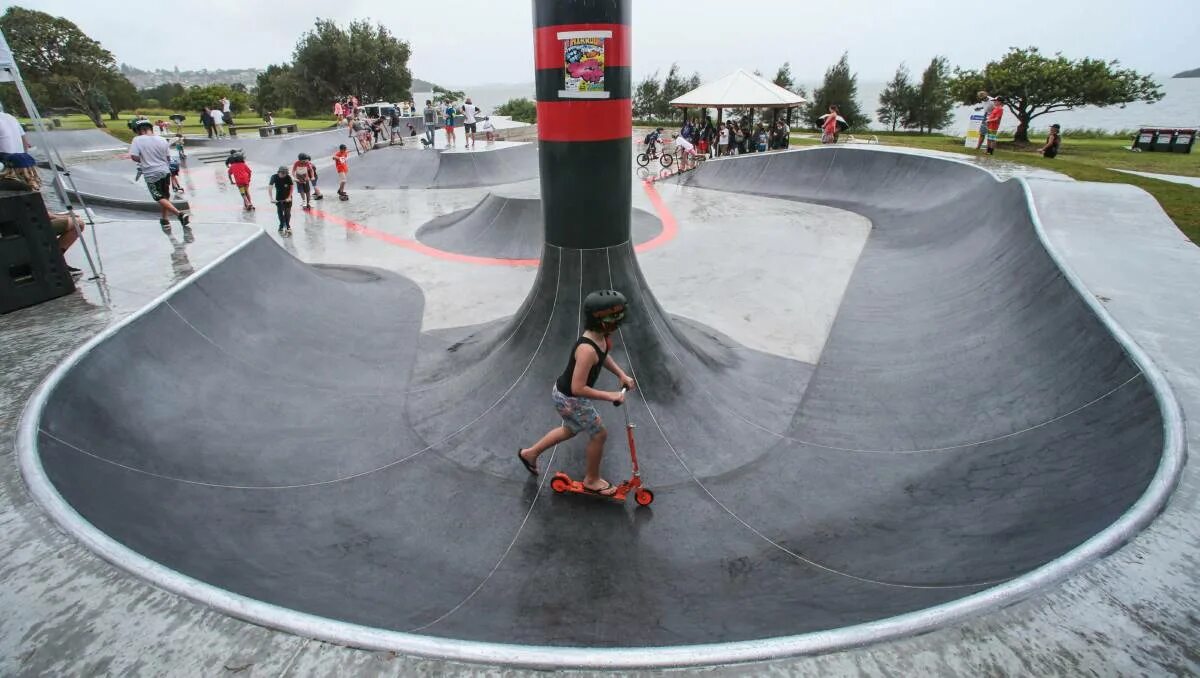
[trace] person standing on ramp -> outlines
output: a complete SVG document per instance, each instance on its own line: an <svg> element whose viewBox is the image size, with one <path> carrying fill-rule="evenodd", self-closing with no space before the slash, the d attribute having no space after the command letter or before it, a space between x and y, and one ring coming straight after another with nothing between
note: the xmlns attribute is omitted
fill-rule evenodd
<svg viewBox="0 0 1200 678"><path fill-rule="evenodd" d="M583 430L590 435L586 448L586 468L582 484L586 490L604 496L612 496L617 488L598 474L608 433L592 400L604 400L619 405L625 401L622 391L602 391L594 388L602 367L615 374L624 389L633 390L637 384L616 363L610 354L612 346L611 334L616 331L626 314L627 302L623 294L614 290L600 290L589 293L584 301L585 330L573 347L565 369L552 387L552 399L563 424L548 432L531 447L518 449L518 459L531 474L538 475L537 459L545 450L572 438Z"/></svg>

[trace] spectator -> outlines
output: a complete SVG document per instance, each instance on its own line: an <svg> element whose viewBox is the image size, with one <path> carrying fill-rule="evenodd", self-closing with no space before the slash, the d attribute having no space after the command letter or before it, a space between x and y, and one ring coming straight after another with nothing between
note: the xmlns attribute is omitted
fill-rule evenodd
<svg viewBox="0 0 1200 678"><path fill-rule="evenodd" d="M831 104L828 108L828 112L819 119L822 131L821 143L826 144L837 143L839 129L838 126L839 117L837 105Z"/></svg>
<svg viewBox="0 0 1200 678"><path fill-rule="evenodd" d="M211 109L211 115L213 123L213 130L217 138L224 138L226 135L224 127L225 123L222 112L219 110Z"/></svg>
<svg viewBox="0 0 1200 678"><path fill-rule="evenodd" d="M490 116L484 116L480 124L480 129L484 132L487 144L492 144L495 139L495 131L494 126L490 121Z"/></svg>
<svg viewBox="0 0 1200 678"><path fill-rule="evenodd" d="M200 120L206 131L207 135L210 139L214 137L214 122L212 112L209 107L204 107L204 108L200 115Z"/></svg>
<svg viewBox="0 0 1200 678"><path fill-rule="evenodd" d="M690 118L685 118L684 123L677 135L673 135L673 137L681 137L691 142L693 136L694 130L692 122Z"/></svg>
<svg viewBox="0 0 1200 678"><path fill-rule="evenodd" d="M986 141L987 133L987 120L992 110L995 106L995 100L989 96L988 92L980 90L977 94L977 100L984 104L983 109L983 118L980 123L976 151L978 152Z"/></svg>
<svg viewBox="0 0 1200 678"><path fill-rule="evenodd" d="M480 111L478 107L474 105L469 97L465 99L462 109L463 116L464 140L464 148L474 147L477 130L477 121L476 117Z"/></svg>
<svg viewBox="0 0 1200 678"><path fill-rule="evenodd" d="M185 150L185 141L182 133L177 133L173 140L173 146L181 162L186 161L187 156Z"/></svg>
<svg viewBox="0 0 1200 678"><path fill-rule="evenodd" d="M169 144L164 138L155 135L153 125L147 120L137 121L135 131L138 136L134 138L129 150L130 159L138 164L153 200L159 203L161 211L160 224L164 233L170 233L170 214L178 217L185 232L189 231L190 217L172 204L169 198L170 189Z"/></svg>
<svg viewBox="0 0 1200 678"><path fill-rule="evenodd" d="M1058 154L1061 141L1059 124L1051 124L1050 131L1046 143L1039 151L1045 158L1055 158Z"/></svg>
<svg viewBox="0 0 1200 678"><path fill-rule="evenodd" d="M223 95L219 101L222 114L222 119L227 123L232 123L231 101Z"/></svg>
<svg viewBox="0 0 1200 678"><path fill-rule="evenodd" d="M17 118L0 108L0 163L4 163L11 154L25 154L31 147L23 128Z"/></svg>
<svg viewBox="0 0 1200 678"><path fill-rule="evenodd" d="M455 108L451 102L447 101L444 110L444 129L446 136L446 149L452 149L456 143L455 128Z"/></svg>
<svg viewBox="0 0 1200 678"><path fill-rule="evenodd" d="M730 129L728 124L721 126L718 134L717 153L718 156L724 156L728 154L729 148Z"/></svg>
<svg viewBox="0 0 1200 678"><path fill-rule="evenodd" d="M404 143L401 135L400 118L400 109L398 105L393 105L388 120L388 140L390 144L399 139L400 145Z"/></svg>
<svg viewBox="0 0 1200 678"><path fill-rule="evenodd" d="M432 148L434 144L434 138L437 122L437 111L433 106L432 101L427 99L423 113L423 117L425 128L425 138L423 142L425 148Z"/></svg>
<svg viewBox="0 0 1200 678"><path fill-rule="evenodd" d="M768 149L768 134L765 127L762 123L759 123L755 136L756 150L759 152L766 152Z"/></svg>
<svg viewBox="0 0 1200 678"><path fill-rule="evenodd" d="M10 156L11 164L0 173L0 190L11 191L39 191L41 187L40 178L36 170L36 161L29 155L22 152ZM56 240L60 250L64 254L77 240L84 227L83 219L69 212L57 213L47 211L47 218L56 236ZM71 275L77 277L83 273L80 269L67 265L67 268Z"/></svg>
<svg viewBox="0 0 1200 678"><path fill-rule="evenodd" d="M1004 99L998 96L994 98L994 104L986 119L987 127L987 155L994 155L999 127L1003 116L1004 108Z"/></svg>
<svg viewBox="0 0 1200 678"><path fill-rule="evenodd" d="M269 127L274 127L275 123L272 111L268 111L263 117L264 123Z"/></svg>

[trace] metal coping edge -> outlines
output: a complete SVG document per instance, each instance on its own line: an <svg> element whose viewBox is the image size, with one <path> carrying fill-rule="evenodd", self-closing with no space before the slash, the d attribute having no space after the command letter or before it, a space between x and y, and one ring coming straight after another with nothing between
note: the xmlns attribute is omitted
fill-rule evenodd
<svg viewBox="0 0 1200 678"><path fill-rule="evenodd" d="M103 559L159 587L245 621L335 644L370 650L393 651L428 658L526 668L636 669L693 667L774 660L839 651L921 634L1018 602L1117 550L1150 523L1165 505L1182 472L1185 456L1184 420L1181 409L1166 378L1147 355L1090 292L1049 241L1026 180L1018 177L1036 234L1060 271L1149 379L1163 417L1164 449L1160 464L1146 491L1117 521L1062 556L1030 572L970 596L882 620L811 633L734 642L673 646L609 648L523 645L449 639L388 630L329 619L242 596L175 571L120 544L79 515L56 490L46 474L36 450L41 412L57 384L87 353L256 240L266 232L253 235L141 309L109 327L78 348L42 381L23 409L16 443L20 470L33 497L59 525ZM999 181L996 175L971 163L956 161L987 173Z"/></svg>

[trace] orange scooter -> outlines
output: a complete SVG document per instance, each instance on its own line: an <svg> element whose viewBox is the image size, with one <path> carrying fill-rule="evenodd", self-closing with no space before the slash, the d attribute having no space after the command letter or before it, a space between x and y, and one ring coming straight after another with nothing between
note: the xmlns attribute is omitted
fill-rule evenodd
<svg viewBox="0 0 1200 678"><path fill-rule="evenodd" d="M654 496L653 492L642 485L637 456L634 435L635 425L629 422L628 409L624 408L625 427L632 464L632 477L618 485L615 493L609 496L599 495L584 488L582 482L574 480L562 471L556 472L551 481L551 488L558 493L570 492L595 496L599 496L616 501L624 501L632 491L637 504L641 506L648 506L653 502ZM627 389L622 388L622 394L626 393ZM621 404L614 403L618 408Z"/></svg>

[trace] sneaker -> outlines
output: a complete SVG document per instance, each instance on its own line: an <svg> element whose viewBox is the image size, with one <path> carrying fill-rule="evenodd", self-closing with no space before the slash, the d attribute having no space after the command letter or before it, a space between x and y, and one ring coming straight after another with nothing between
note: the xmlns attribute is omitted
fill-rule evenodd
<svg viewBox="0 0 1200 678"><path fill-rule="evenodd" d="M288 226L285 230L285 235L289 237L292 235L292 230L290 226Z"/></svg>
<svg viewBox="0 0 1200 678"><path fill-rule="evenodd" d="M171 226L169 220L160 218L159 222L161 228L164 233L171 234Z"/></svg>
<svg viewBox="0 0 1200 678"><path fill-rule="evenodd" d="M73 278L77 278L82 276L83 272L81 269L68 265L67 264L66 268L68 272Z"/></svg>
<svg viewBox="0 0 1200 678"><path fill-rule="evenodd" d="M189 228L190 220L190 216L185 212L180 212L179 217L180 222L185 229Z"/></svg>
<svg viewBox="0 0 1200 678"><path fill-rule="evenodd" d="M316 200L322 200L324 196L320 193L316 193L314 196L315 201Z"/></svg>

